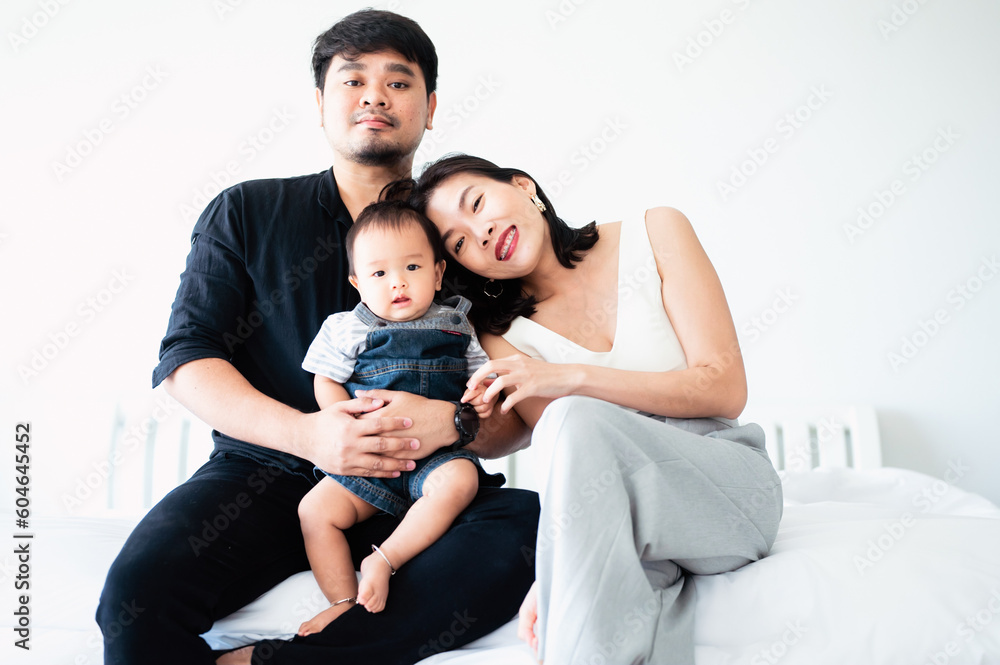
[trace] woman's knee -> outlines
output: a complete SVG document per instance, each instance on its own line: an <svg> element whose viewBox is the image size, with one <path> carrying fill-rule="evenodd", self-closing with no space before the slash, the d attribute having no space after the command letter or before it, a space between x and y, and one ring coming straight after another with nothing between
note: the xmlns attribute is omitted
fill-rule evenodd
<svg viewBox="0 0 1000 665"><path fill-rule="evenodd" d="M593 398L578 396L569 396L556 399L547 406L532 433L532 447L535 452L535 464L545 478L551 465L583 464L598 465L609 463L613 452L608 444L613 440L613 432L609 430L609 419L620 411L620 407Z"/></svg>

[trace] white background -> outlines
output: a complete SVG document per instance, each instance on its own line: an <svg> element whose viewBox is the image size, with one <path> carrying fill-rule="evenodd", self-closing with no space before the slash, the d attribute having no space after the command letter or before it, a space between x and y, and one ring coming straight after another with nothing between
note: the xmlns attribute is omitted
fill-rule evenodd
<svg viewBox="0 0 1000 665"><path fill-rule="evenodd" d="M996 154L1000 154L1000 3L987 1L850 0L838 3L715 0L705 3L615 1L470 3L403 0L382 5L415 18L434 41L441 61L436 129L426 136L416 165L458 149L535 174L570 223L623 219L655 205L674 205L689 216L722 278L740 336L754 404L873 404L877 409L886 463L941 476L951 467L967 468L955 484L1000 502L1000 448L993 420L998 410L1000 280L989 265L1000 253ZM349 2L199 1L171 2L7 0L0 11L3 140L0 263L3 297L0 439L12 454L14 423L33 422L32 494L36 513L99 514L109 505L105 477L117 403L128 430L157 420L162 442L176 436L182 412L158 410L149 384L196 215L221 182L312 173L329 167L332 157L318 124L310 64L312 40L342 16L362 6ZM141 475L141 445L120 449L115 465L127 479ZM856 227L859 207L879 213L879 196L888 204L866 228ZM176 483L177 469L159 469L157 495ZM9 486L14 456L6 453L0 473ZM204 459L207 440L201 434L190 467ZM934 163L915 168L914 156Z"/></svg>

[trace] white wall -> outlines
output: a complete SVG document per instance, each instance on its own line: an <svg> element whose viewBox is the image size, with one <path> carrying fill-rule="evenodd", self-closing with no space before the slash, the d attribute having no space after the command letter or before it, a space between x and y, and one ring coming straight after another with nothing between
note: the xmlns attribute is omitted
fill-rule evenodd
<svg viewBox="0 0 1000 665"><path fill-rule="evenodd" d="M996 155L1000 153L1000 4L983 0L951 3L888 0L812 3L717 0L710 3L599 1L471 3L403 0L381 4L416 18L436 43L441 60L437 129L424 139L421 161L458 149L524 168L544 183L566 219L611 221L653 205L674 205L689 215L723 279L740 336L756 403L870 403L878 408L886 463L943 476L950 463L967 466L957 484L1000 502L1000 447L990 421L998 406L1000 279L978 282L977 274L994 277L1000 244ZM8 0L0 11L4 213L0 218L0 280L3 284L2 436L11 441L15 421L34 423L32 484L37 511L90 515L105 506L99 470L106 457L115 400L129 402L129 428L158 418L162 427L176 426L177 412L156 412L149 381L203 190L216 191L228 166L234 180L311 173L330 166L331 156L317 123L309 63L312 38L361 4L347 2L231 0L172 2ZM877 207L895 181L897 194L878 219L848 235L860 208ZM921 343L913 357L895 365L889 354L903 354L903 337ZM37 352L51 355L35 376L20 375ZM130 448L119 465L138 474L141 453ZM75 149L88 152L78 165L56 172ZM937 314L943 321L926 337L920 327ZM976 291L966 300L954 290L962 284ZM914 171L914 155L935 162ZM81 489L88 476L97 484L88 497ZM733 182L734 168L753 173ZM165 470L164 492L176 472ZM9 484L10 462L0 472Z"/></svg>

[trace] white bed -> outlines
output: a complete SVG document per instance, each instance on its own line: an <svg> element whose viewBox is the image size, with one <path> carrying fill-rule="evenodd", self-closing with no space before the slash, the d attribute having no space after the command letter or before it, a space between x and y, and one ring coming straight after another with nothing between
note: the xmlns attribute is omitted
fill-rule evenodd
<svg viewBox="0 0 1000 665"><path fill-rule="evenodd" d="M783 420L762 418L771 430L769 440L784 480L785 512L776 542L768 558L728 574L693 578L697 597L695 638L697 665L752 664L878 664L941 665L1000 663L1000 508L943 480L903 469L880 468L874 417L868 410L836 410L825 426L816 411ZM32 651L12 648L13 611L4 612L1 624L7 634L0 662L88 665L102 663L100 635L93 617L105 573L136 520L105 518L35 518L35 550L32 567L38 581L32 597ZM217 624L204 638L219 649L267 636L286 636L325 603L309 572L290 578L254 603ZM528 665L534 662L528 649L517 641L514 621L464 648L427 658L422 665ZM962 463L956 459L941 474L960 483ZM10 556L0 574L9 590L13 573ZM513 473L524 480L528 475L523 463ZM858 469L831 463L833 459L851 462Z"/></svg>

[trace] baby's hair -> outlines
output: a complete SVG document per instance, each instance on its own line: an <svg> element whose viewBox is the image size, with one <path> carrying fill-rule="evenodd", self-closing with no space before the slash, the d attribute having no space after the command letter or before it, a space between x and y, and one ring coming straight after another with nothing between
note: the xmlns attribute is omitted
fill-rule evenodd
<svg viewBox="0 0 1000 665"><path fill-rule="evenodd" d="M417 225L423 230L432 249L435 264L445 259L445 252L439 231L429 219L403 201L389 200L370 204L360 214L349 230L345 240L348 259L349 275L356 277L353 252L355 240L361 233L372 230L400 231L410 225Z"/></svg>

